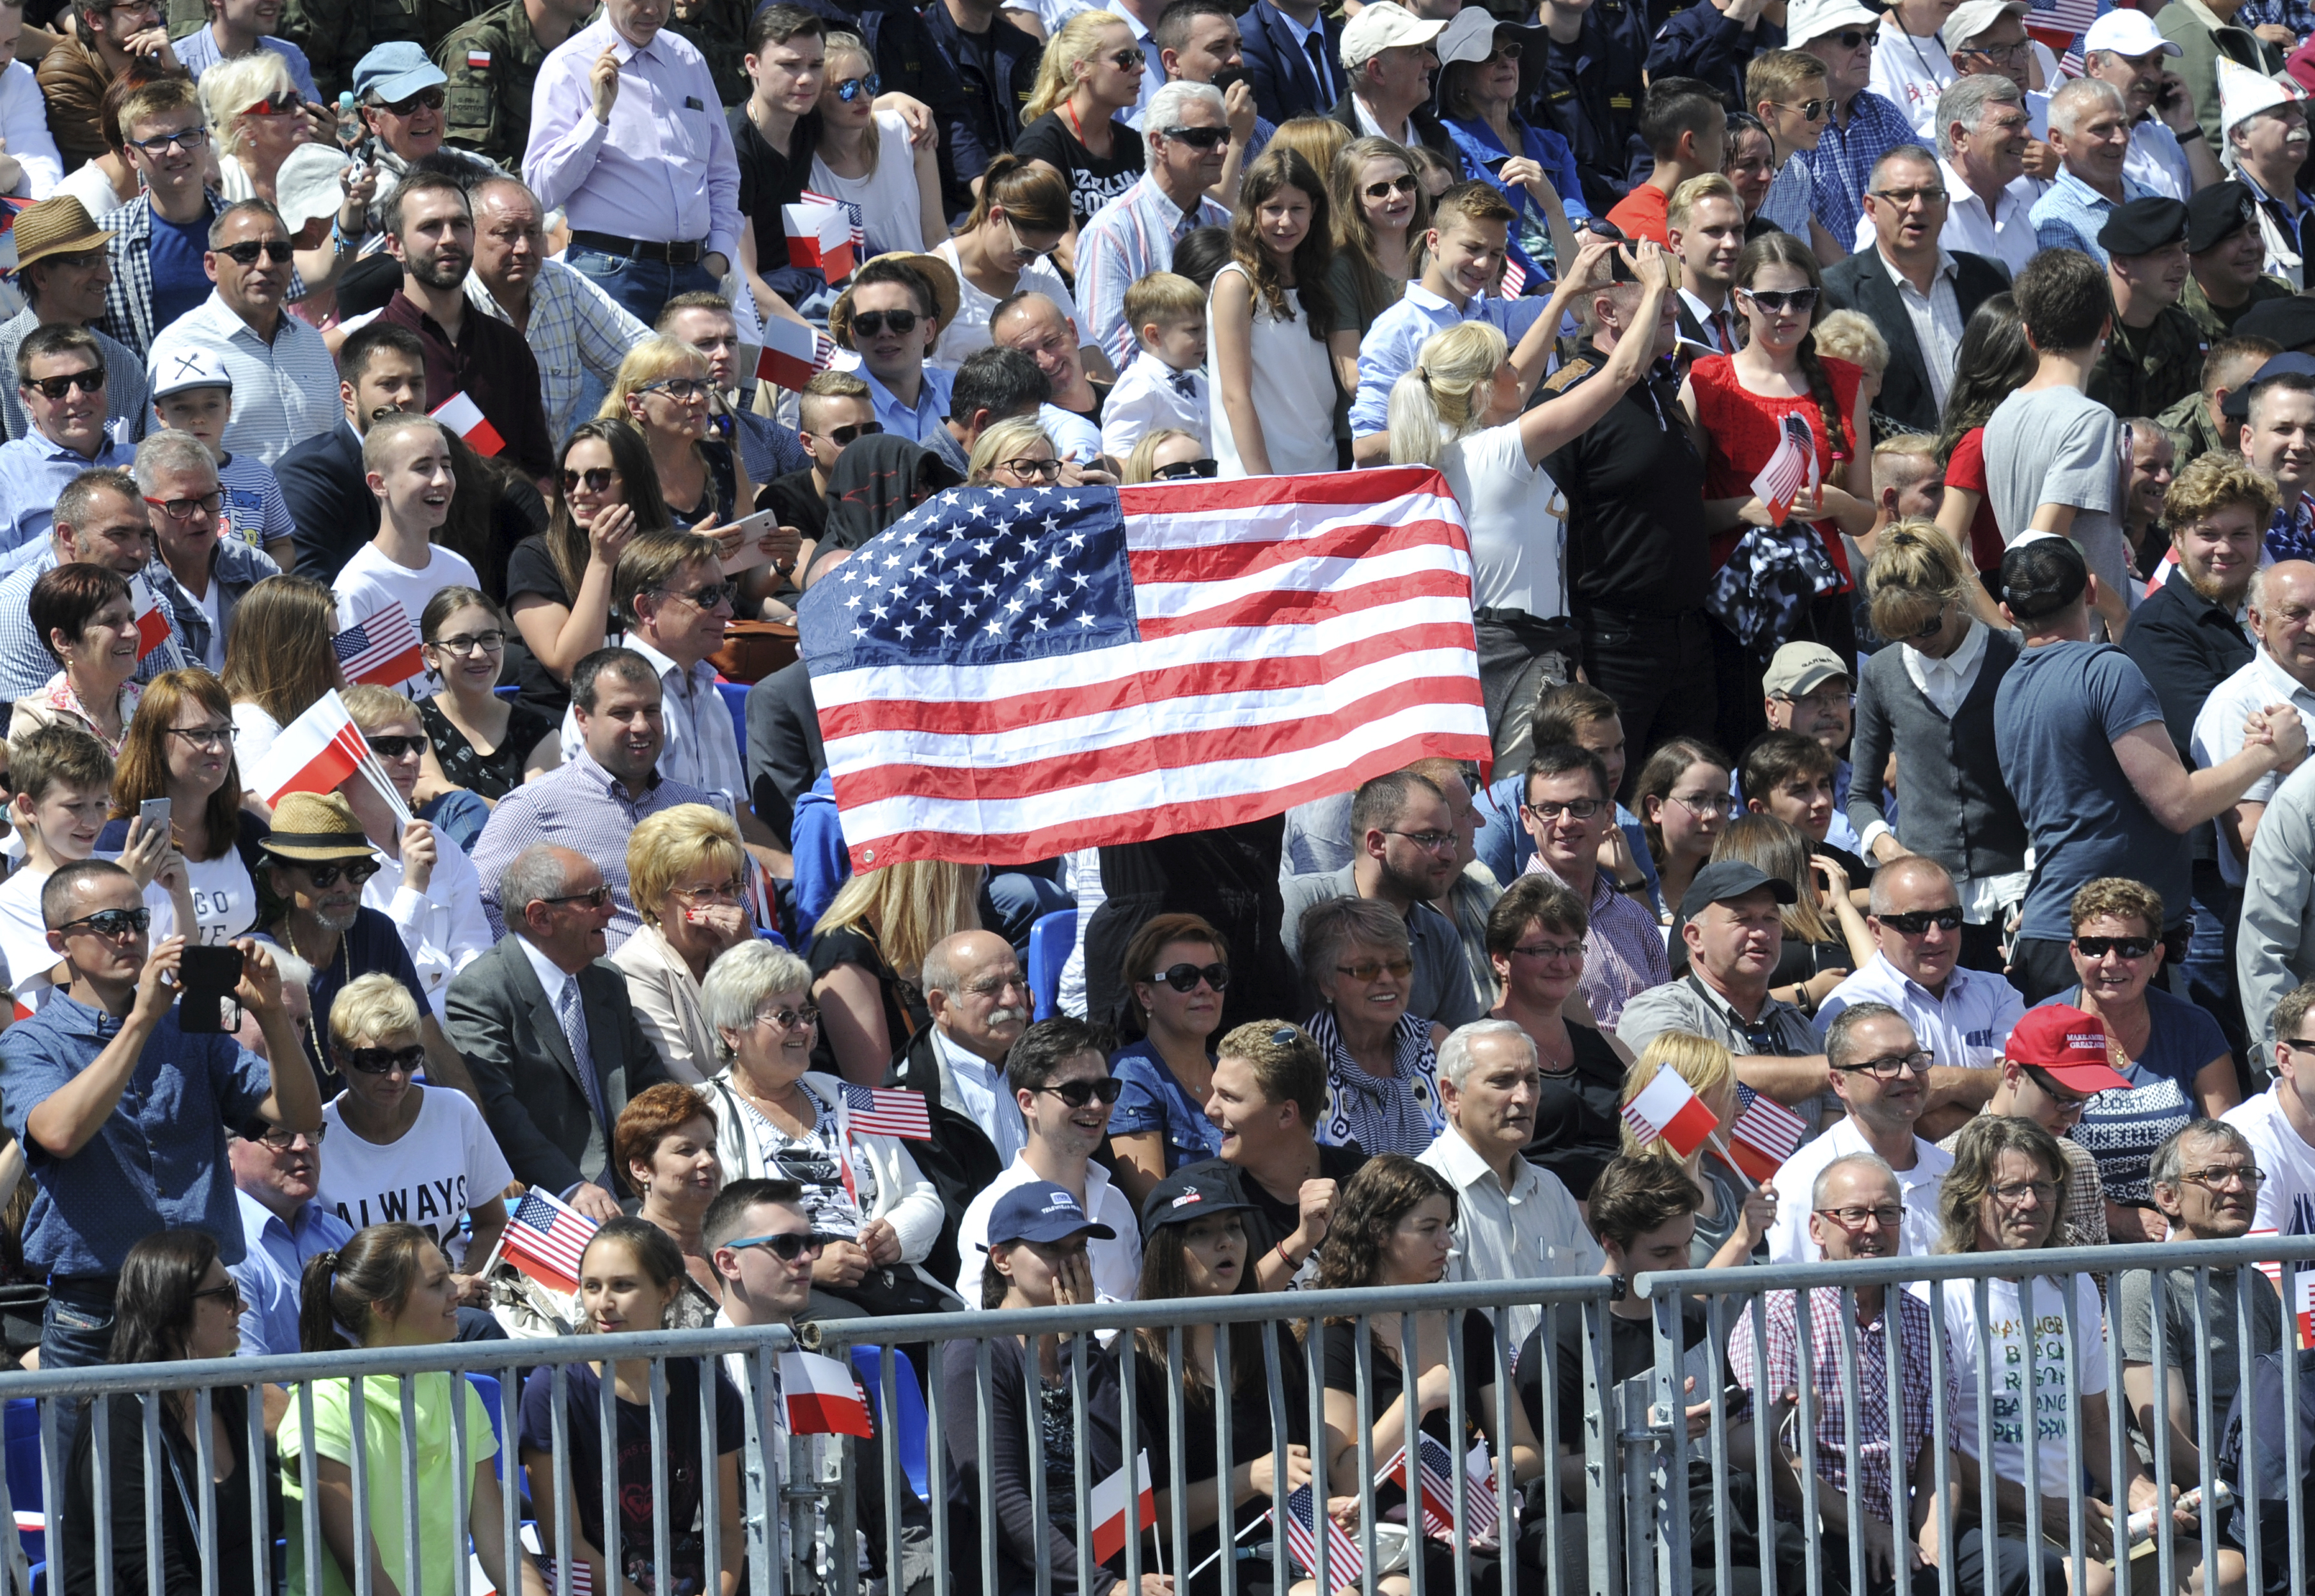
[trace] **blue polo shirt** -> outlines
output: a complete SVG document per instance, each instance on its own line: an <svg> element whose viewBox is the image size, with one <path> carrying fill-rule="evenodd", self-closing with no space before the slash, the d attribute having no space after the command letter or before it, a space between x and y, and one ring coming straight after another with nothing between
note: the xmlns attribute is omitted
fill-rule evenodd
<svg viewBox="0 0 2315 1596"><path fill-rule="evenodd" d="M863 365L854 372L869 388L873 412L885 431L920 443L942 427L949 413L953 377L951 372L927 365L923 368L917 404L912 409L903 403Z"/></svg>
<svg viewBox="0 0 2315 1596"><path fill-rule="evenodd" d="M23 1146L39 1186L23 1237L23 1255L33 1271L53 1276L115 1274L135 1243L158 1229L192 1227L213 1235L228 1266L243 1258L244 1240L227 1157L226 1127L247 1123L271 1091L270 1066L226 1036L182 1033L173 1007L161 1016L115 1108L85 1147L70 1159L51 1157L28 1132L31 1111L89 1067L122 1028L120 1020L59 991L36 1015L0 1033L0 1119Z"/></svg>
<svg viewBox="0 0 2315 1596"><path fill-rule="evenodd" d="M344 1246L354 1234L352 1227L316 1201L308 1201L288 1222L247 1193L235 1189L241 1230L246 1254L230 1271L244 1302L240 1323L240 1352L244 1355L288 1354L300 1351L299 1320L304 1264L318 1253Z"/></svg>

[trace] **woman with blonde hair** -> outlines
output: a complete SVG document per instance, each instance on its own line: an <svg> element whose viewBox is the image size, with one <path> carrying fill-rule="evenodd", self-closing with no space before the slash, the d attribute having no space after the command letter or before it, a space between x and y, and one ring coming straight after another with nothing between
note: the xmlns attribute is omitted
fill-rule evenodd
<svg viewBox="0 0 2315 1596"><path fill-rule="evenodd" d="M1007 153L998 155L982 174L973 209L953 236L943 237L931 252L955 270L959 285L959 308L944 326L927 364L953 371L967 356L991 344L988 324L998 304L1017 292L1038 291L1062 306L1075 303L1071 292L1048 259L1071 232L1073 222L1069 185L1060 173Z"/></svg>
<svg viewBox="0 0 2315 1596"><path fill-rule="evenodd" d="M1215 454L1222 478L1331 472L1341 465L1332 424L1338 389L1326 353L1335 313L1328 281L1332 260L1331 226L1325 188L1316 167L1274 141L1245 174L1231 230L1232 258L1216 274L1209 296L1207 369Z"/></svg>
<svg viewBox="0 0 2315 1596"><path fill-rule="evenodd" d="M707 358L693 346L662 334L643 339L628 350L598 413L598 419L625 418L636 427L646 441L656 481L675 529L712 533L716 526L746 512L754 492L728 445L707 436L714 386Z"/></svg>
<svg viewBox="0 0 2315 1596"><path fill-rule="evenodd" d="M1661 1137L1642 1146L1626 1123L1620 1131L1624 1153L1678 1161L1703 1196L1690 1247L1690 1268L1737 1267L1752 1260L1775 1225L1778 1199L1774 1187L1766 1181L1756 1184L1730 1163L1711 1139L1685 1157ZM1663 1069L1670 1069L1685 1082L1724 1128L1715 1135L1725 1146L1725 1129L1736 1116L1736 1084L1731 1055L1720 1042L1688 1032L1666 1031L1653 1038L1627 1072L1620 1104L1630 1104Z"/></svg>
<svg viewBox="0 0 2315 1596"><path fill-rule="evenodd" d="M308 578L283 573L254 584L235 609L227 629L222 681L231 700L237 759L253 767L264 757L282 727L293 722L325 693L347 685L332 644L338 630L335 597L328 586Z"/></svg>
<svg viewBox="0 0 2315 1596"><path fill-rule="evenodd" d="M218 61L202 74L199 93L217 148L221 193L229 202L250 198L276 200L275 176L288 154L310 138L312 126L283 56L262 49L247 56Z"/></svg>
<svg viewBox="0 0 2315 1596"><path fill-rule="evenodd" d="M919 253L945 235L947 228L934 146L912 148L906 120L898 111L876 111L874 102L881 85L874 56L858 34L837 30L824 35L824 74L818 108L821 129L812 163L810 188L857 208L869 256L892 252Z"/></svg>
<svg viewBox="0 0 2315 1596"><path fill-rule="evenodd" d="M998 422L984 430L975 443L969 460L968 484L1026 488L1054 485L1059 480L1062 463L1053 441L1035 416L1024 416Z"/></svg>
<svg viewBox="0 0 2315 1596"><path fill-rule="evenodd" d="M813 1053L813 1067L857 1085L881 1086L895 1052L931 1021L918 984L925 956L950 935L980 927L977 902L981 875L980 866L930 861L901 861L850 877L813 927L810 951L813 998L822 1010L821 1037Z"/></svg>
<svg viewBox="0 0 2315 1596"><path fill-rule="evenodd" d="M1122 16L1106 11L1088 10L1071 16L1044 46L1032 93L1020 111L1021 131L1012 146L1017 158L1051 169L1066 180L1071 198L1072 222L1052 253L1064 270L1074 272L1077 232L1108 202L1131 188L1145 173L1145 153L1140 133L1113 117L1139 103L1148 56Z"/></svg>
<svg viewBox="0 0 2315 1596"><path fill-rule="evenodd" d="M1207 455L1199 440L1187 432L1170 428L1156 430L1141 438L1125 462L1121 482L1131 484L1214 477L1218 464Z"/></svg>
<svg viewBox="0 0 2315 1596"><path fill-rule="evenodd" d="M747 859L735 822L717 809L686 803L650 815L630 834L626 851L631 896L642 925L610 958L625 974L632 1006L676 1080L696 1086L711 1075L717 1054L715 1038L701 1007L701 987L712 965L726 951L752 938L755 932L747 902Z"/></svg>

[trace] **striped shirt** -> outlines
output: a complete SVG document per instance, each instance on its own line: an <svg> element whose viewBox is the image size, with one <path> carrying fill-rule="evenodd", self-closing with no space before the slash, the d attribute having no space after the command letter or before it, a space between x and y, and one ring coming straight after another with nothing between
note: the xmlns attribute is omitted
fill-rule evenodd
<svg viewBox="0 0 2315 1596"><path fill-rule="evenodd" d="M2071 248L2089 255L2103 268L2107 261L2107 252L2097 243L2097 236L2118 203L2099 193L2069 170L2063 170L2030 211L2039 249ZM2126 175L2122 178L2124 202L2150 196L2151 191Z"/></svg>
<svg viewBox="0 0 2315 1596"><path fill-rule="evenodd" d="M522 332L539 368L542 401L551 438L560 440L584 417L578 413L587 377L611 385L625 353L652 333L650 329L581 273L558 260L544 260L529 290L529 314ZM465 285L468 302L495 320L510 324L512 321L477 273L469 273Z"/></svg>
<svg viewBox="0 0 2315 1596"><path fill-rule="evenodd" d="M1430 1037L1431 1022L1412 1014L1403 1015L1394 1032L1394 1075L1387 1079L1372 1076L1358 1063L1342 1040L1331 1009L1320 1009L1305 1026L1326 1059L1329 1098L1315 1139L1322 1145L1355 1145L1370 1157L1388 1152L1417 1157L1429 1148L1447 1124L1437 1086L1436 1057Z"/></svg>
<svg viewBox="0 0 2315 1596"><path fill-rule="evenodd" d="M1672 980L1663 932L1653 914L1634 899L1616 889L1605 872L1595 872L1589 909L1589 922L1584 939L1584 962L1578 986L1601 1028L1614 1030L1628 1001L1640 992ZM1566 885L1537 853L1530 857L1523 873L1541 876Z"/></svg>
<svg viewBox="0 0 2315 1596"><path fill-rule="evenodd" d="M1202 226L1228 226L1231 213L1211 199L1201 194L1194 215L1174 203L1147 175L1087 220L1080 234L1078 250L1077 307L1081 338L1108 353L1114 368L1122 373L1132 360L1136 346L1136 331L1126 324L1122 301L1127 286L1142 276L1170 270L1175 244L1189 231Z"/></svg>
<svg viewBox="0 0 2315 1596"><path fill-rule="evenodd" d="M233 406L221 443L227 452L250 455L271 467L297 444L332 430L344 414L336 365L319 331L286 310L279 311L272 340L264 339L213 290L208 299L155 335L147 360L148 372L165 372L168 361L199 351L219 360L232 378Z"/></svg>

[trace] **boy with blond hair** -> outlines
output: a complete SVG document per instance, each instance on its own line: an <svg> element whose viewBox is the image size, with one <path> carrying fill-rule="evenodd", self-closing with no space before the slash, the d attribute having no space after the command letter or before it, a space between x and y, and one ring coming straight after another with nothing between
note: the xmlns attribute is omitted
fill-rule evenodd
<svg viewBox="0 0 2315 1596"><path fill-rule="evenodd" d="M1814 178L1808 164L1796 158L1798 153L1815 150L1831 116L1831 90L1823 62L1798 49L1765 51L1752 60L1746 72L1746 99L1770 136L1775 174L1757 216L1810 242L1820 263L1836 263L1849 252L1813 217Z"/></svg>
<svg viewBox="0 0 2315 1596"><path fill-rule="evenodd" d="M1128 286L1122 299L1125 320L1140 348L1102 406L1102 452L1113 459L1124 460L1145 435L1169 428L1188 433L1207 448L1210 436L1210 397L1203 372L1208 347L1204 295L1191 279L1170 271L1147 273Z"/></svg>

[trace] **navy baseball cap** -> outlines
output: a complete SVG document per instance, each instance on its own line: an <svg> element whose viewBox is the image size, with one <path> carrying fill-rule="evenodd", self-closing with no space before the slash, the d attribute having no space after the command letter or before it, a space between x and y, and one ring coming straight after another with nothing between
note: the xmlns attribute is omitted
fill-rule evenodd
<svg viewBox="0 0 2315 1596"><path fill-rule="evenodd" d="M1253 1209L1255 1205L1244 1198L1231 1182L1228 1167L1216 1161L1189 1165L1160 1182L1144 1201L1140 1217L1145 1240L1165 1225L1187 1223L1209 1215Z"/></svg>
<svg viewBox="0 0 2315 1596"><path fill-rule="evenodd" d="M987 1245L990 1246L1021 1241L1051 1244L1082 1233L1098 1239L1115 1239L1115 1230L1089 1218L1077 1198L1060 1184L1034 1181L1008 1191L996 1201L989 1219Z"/></svg>

